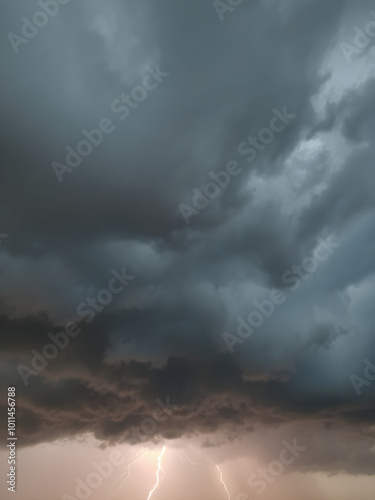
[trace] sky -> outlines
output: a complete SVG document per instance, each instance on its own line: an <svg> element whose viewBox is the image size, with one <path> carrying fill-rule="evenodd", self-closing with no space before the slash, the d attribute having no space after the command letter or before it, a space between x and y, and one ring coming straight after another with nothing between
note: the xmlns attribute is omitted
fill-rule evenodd
<svg viewBox="0 0 375 500"><path fill-rule="evenodd" d="M16 0L3 3L0 15L2 75L0 83L1 159L0 208L0 392L1 398L0 465L2 498L36 499L226 500L372 500L375 487L375 349L373 300L375 289L374 107L375 91L375 1L339 0ZM16 490L6 479L13 469ZM14 473L11 452L15 449Z"/></svg>

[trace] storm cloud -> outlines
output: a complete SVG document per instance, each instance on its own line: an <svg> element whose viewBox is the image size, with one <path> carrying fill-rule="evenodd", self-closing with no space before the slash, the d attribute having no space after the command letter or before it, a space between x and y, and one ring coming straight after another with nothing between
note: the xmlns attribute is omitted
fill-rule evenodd
<svg viewBox="0 0 375 500"><path fill-rule="evenodd" d="M300 432L310 449L298 465L303 470L372 474L374 465L375 383L371 369L364 375L366 359L375 365L374 310L375 237L373 107L375 93L374 60L366 49L348 62L339 46L343 42L354 44L355 27L368 24L373 3L342 0L254 0L242 3L219 16L211 0L82 0L61 4L58 13L16 52L7 33L22 34L23 18L32 19L39 3L20 0L3 7L1 56L6 70L1 80L1 138L0 231L9 236L0 243L1 391L16 385L20 446L79 436L91 432L106 444L135 441L132 429L151 416L157 400L175 405L167 419L159 422L154 433L144 433L140 441L211 435L216 439L255 439L255 428L277 433L281 438ZM67 322L74 322L81 331L39 372L32 363L35 352L42 353L51 333L64 332ZM238 336L239 318L245 318L276 289L286 297L248 338ZM96 306L78 307L107 287L113 271L125 268L135 279L106 303L96 300ZM225 170L230 161L240 170L210 198L204 187ZM337 241L337 247L310 272L306 267L320 241ZM86 156L78 146L92 129L102 131ZM295 117L287 123L278 118L279 133L269 128L275 109ZM364 379L359 395L351 379L353 374ZM287 272L301 283L294 291L285 277ZM52 163L69 166L59 179ZM186 223L180 206L190 207L193 214ZM226 334L238 338L233 352L229 349ZM20 375L20 365L34 371L25 378Z"/></svg>

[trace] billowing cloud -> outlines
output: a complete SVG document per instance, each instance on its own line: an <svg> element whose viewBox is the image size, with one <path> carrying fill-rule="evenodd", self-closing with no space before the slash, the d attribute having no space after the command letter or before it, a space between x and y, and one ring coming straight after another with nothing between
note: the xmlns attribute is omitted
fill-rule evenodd
<svg viewBox="0 0 375 500"><path fill-rule="evenodd" d="M137 442L200 436L210 439L249 440L254 447L260 432L281 439L299 434L309 449L297 466L304 470L372 474L374 463L374 340L373 333L374 253L373 140L374 73L367 70L367 48L348 63L339 43L354 43L355 27L370 22L371 1L355 5L345 0L247 1L225 13L222 23L212 2L154 0L82 0L61 5L58 13L16 52L9 39L0 49L6 70L1 82L2 160L0 231L9 235L0 246L1 365L3 395L7 385L17 386L18 427L24 446L91 432L105 443L135 442L135 428L154 417L152 432L138 431ZM22 15L31 20L37 6L22 0L3 8L2 31L22 34ZM52 336L63 344L47 362L41 361ZM112 289L113 277L124 272L133 277L126 286L118 279L115 293ZM181 205L192 210L187 222ZM164 417L155 421L154 412Z"/></svg>

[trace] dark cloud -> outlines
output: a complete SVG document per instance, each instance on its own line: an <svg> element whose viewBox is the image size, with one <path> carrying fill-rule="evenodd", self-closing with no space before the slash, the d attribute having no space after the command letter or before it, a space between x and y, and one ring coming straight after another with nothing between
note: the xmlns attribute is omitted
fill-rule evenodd
<svg viewBox="0 0 375 500"><path fill-rule="evenodd" d="M145 440L214 433L232 440L258 429L308 428L315 434L326 435L323 429L337 429L337 442L314 444L300 467L370 473L373 462L374 384L357 397L349 376L362 375L364 358L375 360L372 326L375 320L371 300L374 289L373 116L374 84L372 72L363 73L363 57L348 65L338 44L370 10L370 1L356 6L345 0L261 1L244 2L220 21L210 1L136 0L82 1L70 3L15 55L10 44L3 43L0 53L7 69L1 81L2 161L0 232L10 233L0 246L2 384L18 386L18 428L24 445L92 432L104 442L132 441L131 429L152 415L157 399L179 405ZM268 299L274 286L282 290L288 299L231 355L222 337L225 332L236 334L239 316L246 318L257 302ZM192 189L202 189L213 171L224 170L228 161L237 159L243 171L187 225L178 209L180 203L192 204ZM84 129L96 129L103 118L111 118L116 129L60 183L50 165L54 161L65 162L65 146L76 148ZM83 331L25 387L17 369L20 364L30 367L33 348L41 353L50 332L56 334L74 319ZM124 268L136 278L88 325L76 310L79 304L108 286L112 271ZM270 124L274 109L286 109L296 117L250 163L238 152L238 145ZM111 107L113 102L142 82L147 67L158 68L168 74L122 122ZM287 287L282 275L312 256L320 240L334 237L340 246L306 278L296 292ZM20 32L22 15L33 17L33 6L22 0L5 7L1 25L4 32Z"/></svg>

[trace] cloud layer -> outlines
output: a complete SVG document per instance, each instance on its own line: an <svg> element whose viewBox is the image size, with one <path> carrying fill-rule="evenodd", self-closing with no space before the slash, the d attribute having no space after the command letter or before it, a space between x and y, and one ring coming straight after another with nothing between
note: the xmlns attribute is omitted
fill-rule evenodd
<svg viewBox="0 0 375 500"><path fill-rule="evenodd" d="M375 80L367 49L348 63L339 47L342 40L353 44L354 28L370 21L371 1L357 6L345 0L261 1L244 2L225 14L222 23L211 1L153 0L84 0L60 6L60 12L15 54L10 42L2 44L1 55L7 70L1 81L2 159L0 231L10 235L0 243L2 386L18 386L18 426L24 445L92 432L105 442L134 440L134 428L151 416L157 399L178 405L152 434L144 433L142 440L209 434L233 439L260 428L279 429L280 436L300 432L311 446L300 467L370 474L374 464L374 384L365 384L358 396L350 377L354 374L363 377L365 358L375 364L373 298L375 262L373 141ZM287 297L252 335L230 352L223 334L237 335L238 317L247 318L256 301L266 300L275 288ZM44 370L23 382L17 366L32 367L32 349L40 352L49 340L47 334L61 332L71 320L82 329ZM241 172L186 224L179 207L182 203L193 207L194 188L202 192L213 172L223 171L230 160L238 162ZM66 162L67 145L74 150L85 137L81 130L97 129L104 118L115 127L60 183L51 165ZM76 308L108 286L112 271L124 269L136 278L96 314L91 323ZM312 256L320 240L333 238L339 245L326 261L300 279L302 285L293 292L282 276ZM251 137L264 137L274 109L287 109L295 118L259 148L253 161L247 161L238 146ZM21 13L30 20L37 7L24 0L3 8L2 31L21 33ZM113 109L125 105L124 95L136 96L149 70L168 74L144 99L132 100L125 119ZM337 435L337 442L315 441L315 435ZM309 432L297 431L307 424Z"/></svg>

